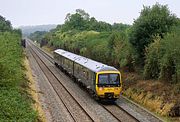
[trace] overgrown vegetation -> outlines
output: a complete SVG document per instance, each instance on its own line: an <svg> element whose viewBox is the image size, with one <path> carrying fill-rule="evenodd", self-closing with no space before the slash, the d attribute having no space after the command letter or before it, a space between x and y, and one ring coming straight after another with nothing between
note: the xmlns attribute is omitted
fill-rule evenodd
<svg viewBox="0 0 180 122"><path fill-rule="evenodd" d="M158 78L166 81L167 82L173 82L175 83L180 82L180 42L180 27L176 27L173 32L168 34L162 39L161 40L158 36L156 39L155 38L153 43L151 43L147 49L146 60L145 66L144 75L147 79L154 78Z"/></svg>
<svg viewBox="0 0 180 122"><path fill-rule="evenodd" d="M56 27L56 28L45 34L42 38L48 41L48 45L54 48L61 48L96 60L102 62L106 64L112 65L126 72L136 72L141 76L141 80L144 79L151 79L156 82L156 80L169 85L174 84L180 84L180 30L180 20L172 13L170 11L166 5L161 5L157 3L151 7L144 7L141 12L139 17L135 20L132 26L120 23L116 23L112 25L105 22L97 21L94 17L90 17L84 10L78 9L75 14L67 14L65 19L65 23ZM179 93L180 89L179 85L177 85L176 93ZM178 100L180 102L179 98Z"/></svg>
<svg viewBox="0 0 180 122"><path fill-rule="evenodd" d="M50 32L43 35L39 32L33 34L37 37L32 36L30 37L39 41L42 39L47 40L49 45L58 48L62 48L73 52L102 62L107 64L112 65L118 68L125 69L129 71L136 71L140 69L140 72L144 72L143 73L144 78L149 79L166 79L167 82L174 82L174 83L179 81L179 62L176 55L180 50L178 47L180 41L179 40L178 31L180 27L179 20L175 15L171 13L167 6L161 5L157 3L151 7L144 6L139 17L135 20L132 26L120 23L116 23L112 25L105 22L97 21L94 17L90 17L88 13L81 9L77 9L75 14L68 13L65 19L65 23L58 26ZM177 26L176 28L173 26ZM171 47L175 46L175 48Z"/></svg>
<svg viewBox="0 0 180 122"><path fill-rule="evenodd" d="M143 58L144 56L144 50L149 44L153 42L153 40L154 36L159 35L162 39L166 34L166 33L170 31L170 29L172 26L177 24L177 19L175 15L171 13L170 12L167 6L161 5L157 3L158 4L153 5L152 8L143 6L145 7L143 9L141 12L139 17L135 20L131 29L130 36L130 42L134 47L135 48L139 58ZM143 62L143 60L140 60L140 62Z"/></svg>
<svg viewBox="0 0 180 122"><path fill-rule="evenodd" d="M26 90L27 86L27 82L24 76L22 62L23 64L23 53L20 44L21 37L20 30L13 30L9 21L7 21L2 17L0 17L0 53L0 104L0 121L24 121L22 122L36 121L37 119L37 113L33 110L31 105L32 101L30 97L27 93Z"/></svg>
<svg viewBox="0 0 180 122"><path fill-rule="evenodd" d="M48 33L45 31L35 31L35 32L30 34L31 39L34 40L38 40L36 41L40 43L41 39L43 39L44 35L44 34Z"/></svg>

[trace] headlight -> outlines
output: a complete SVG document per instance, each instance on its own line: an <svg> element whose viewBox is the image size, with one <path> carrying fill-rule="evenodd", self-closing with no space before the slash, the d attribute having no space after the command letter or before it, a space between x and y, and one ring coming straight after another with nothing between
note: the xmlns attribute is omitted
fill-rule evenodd
<svg viewBox="0 0 180 122"><path fill-rule="evenodd" d="M119 88L114 88L114 90L119 90Z"/></svg>
<svg viewBox="0 0 180 122"><path fill-rule="evenodd" d="M101 91L105 89L103 87L99 87L100 92Z"/></svg>

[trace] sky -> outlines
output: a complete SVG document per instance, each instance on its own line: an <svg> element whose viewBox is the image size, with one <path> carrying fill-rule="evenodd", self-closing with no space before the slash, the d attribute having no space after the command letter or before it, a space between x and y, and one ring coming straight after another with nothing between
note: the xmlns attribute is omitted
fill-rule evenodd
<svg viewBox="0 0 180 122"><path fill-rule="evenodd" d="M104 21L110 23L110 24L117 23L132 24L134 20L138 18L142 9L143 9L143 5L146 6L151 6L155 4L157 2L162 5L168 5L169 10L173 13L178 17L180 18L180 0L0 0L0 15L11 21L11 24L15 27L31 25L57 24L63 24L64 22L65 17L67 13L74 13L76 9L82 9L86 11L86 12L90 14L90 17L94 17L99 21Z"/></svg>

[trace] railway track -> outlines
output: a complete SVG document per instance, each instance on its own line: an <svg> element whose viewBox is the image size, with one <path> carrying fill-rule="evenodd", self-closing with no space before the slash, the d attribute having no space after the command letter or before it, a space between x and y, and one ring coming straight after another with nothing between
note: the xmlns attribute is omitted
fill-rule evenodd
<svg viewBox="0 0 180 122"><path fill-rule="evenodd" d="M116 104L107 105L105 104L100 104L104 109L110 113L113 117L117 119L117 121L124 122L124 121L129 122L127 121L132 122L138 122L139 120L135 117L130 114L125 110L118 105ZM35 50L40 53L53 64L54 64L53 57L52 57L48 54L42 50L40 49L36 46L30 42L32 44L30 45L34 47L34 51ZM63 79L68 80L70 80L66 78L65 76L64 78L64 73L60 72L59 73ZM68 90L65 86L63 86L65 90L69 91ZM98 121L96 120L91 118L91 121ZM90 117L87 111L86 113L85 111L86 115L87 113L89 117ZM61 83L60 81L57 82ZM70 92L67 93L71 94ZM77 99L76 102L78 103ZM42 61L41 61L42 63L44 62ZM50 71L51 73L53 72L51 71ZM78 104L79 106L81 105L79 104ZM57 78L55 75L54 76ZM61 85L63 85L62 83Z"/></svg>
<svg viewBox="0 0 180 122"><path fill-rule="evenodd" d="M105 109L110 113L112 113L110 114L114 116L112 117L115 117L118 121L123 122L139 122L139 120L130 114L115 103L107 105L104 104L101 104L101 106Z"/></svg>
<svg viewBox="0 0 180 122"><path fill-rule="evenodd" d="M84 121L97 121L97 119L92 116L90 116L89 112L83 107L69 91L61 82L59 78L57 78L55 74L49 69L46 63L38 53L36 49L34 47L30 47L32 46L32 44L28 42L29 47L30 51L34 58L37 62L39 66L44 73L52 87L57 94L59 98L62 102L65 107L71 116L72 118L75 122Z"/></svg>

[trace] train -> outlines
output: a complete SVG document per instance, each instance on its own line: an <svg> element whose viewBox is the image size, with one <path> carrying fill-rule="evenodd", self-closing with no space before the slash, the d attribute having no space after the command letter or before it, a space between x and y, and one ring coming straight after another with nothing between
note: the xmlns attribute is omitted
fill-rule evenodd
<svg viewBox="0 0 180 122"><path fill-rule="evenodd" d="M93 60L79 55L73 53L62 49L55 49L53 53L54 60L54 64L60 68L74 78L75 80L76 81L86 88L96 99L101 100L111 100L115 101L119 98L121 93L122 93L122 84L121 73L115 68Z"/></svg>
<svg viewBox="0 0 180 122"><path fill-rule="evenodd" d="M21 46L25 48L26 48L26 39L21 39Z"/></svg>

